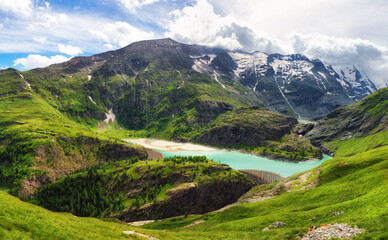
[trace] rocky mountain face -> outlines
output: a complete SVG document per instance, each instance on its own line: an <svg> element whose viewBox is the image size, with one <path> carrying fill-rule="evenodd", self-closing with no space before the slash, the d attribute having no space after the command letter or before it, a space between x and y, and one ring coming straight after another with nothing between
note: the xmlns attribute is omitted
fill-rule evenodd
<svg viewBox="0 0 388 240"><path fill-rule="evenodd" d="M305 56L298 54L286 55L261 53L257 52L252 54L237 52L230 52L228 53L239 66L233 70L234 75L241 83L249 88L261 101L267 108L285 114L294 116L300 119L313 119L320 118L336 108L342 106L347 105L364 97L376 91L376 87L367 77L365 73L353 66L352 68L340 67L333 68L332 66L325 64L319 60L311 60Z"/></svg>
<svg viewBox="0 0 388 240"><path fill-rule="evenodd" d="M369 96L355 103L348 106L339 108L333 111L325 117L320 120L311 131L304 135L315 143L319 145L324 142L329 142L333 140L338 139L343 141L348 139L355 138L353 139L361 138L388 130L388 88L383 88Z"/></svg>
<svg viewBox="0 0 388 240"><path fill-rule="evenodd" d="M210 128L202 132L195 140L199 142L216 145L237 145L252 146L263 145L266 140L280 140L285 135L290 133L293 128L298 122L295 118L285 116L269 111L262 107L253 107L251 108L239 109L232 113L228 114L211 124Z"/></svg>
<svg viewBox="0 0 388 240"><path fill-rule="evenodd" d="M250 153L268 157L274 159L289 161L301 161L314 158L322 158L321 151L312 145L310 141L300 134L312 129L307 125L299 124L295 118L270 111L264 107L254 106L256 107L242 108L228 112L218 117L200 131L195 132L192 136L191 141L223 147L244 150Z"/></svg>

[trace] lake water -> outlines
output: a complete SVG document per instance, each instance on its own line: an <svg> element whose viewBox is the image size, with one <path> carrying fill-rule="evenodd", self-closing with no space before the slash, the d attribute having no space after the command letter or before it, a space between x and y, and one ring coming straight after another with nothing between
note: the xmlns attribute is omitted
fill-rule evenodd
<svg viewBox="0 0 388 240"><path fill-rule="evenodd" d="M271 160L266 158L234 151L216 150L218 151L177 151L171 152L156 150L163 154L164 157L181 156L204 156L217 162L224 163L237 170L246 169L251 169L268 171L277 173L285 177L287 177L299 172L302 172L311 169L320 165L325 161L331 158L330 156L324 155L323 159L316 161L311 161L300 163L295 163L279 161Z"/></svg>

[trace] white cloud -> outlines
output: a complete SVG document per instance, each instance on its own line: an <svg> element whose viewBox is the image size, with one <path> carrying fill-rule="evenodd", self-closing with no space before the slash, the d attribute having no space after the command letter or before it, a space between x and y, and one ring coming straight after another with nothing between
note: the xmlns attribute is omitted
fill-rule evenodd
<svg viewBox="0 0 388 240"><path fill-rule="evenodd" d="M181 10L176 10L170 13L172 20L168 21L165 27L167 29L166 36L187 43L193 43L207 45L209 46L222 47L229 49L238 49L242 47L235 32L228 32L228 28L230 28L233 23L229 18L220 16L214 13L213 7L205 0L198 0L196 4L193 6L186 7Z"/></svg>
<svg viewBox="0 0 388 240"><path fill-rule="evenodd" d="M42 36L40 37L35 37L32 39L36 42L43 44L43 43L47 42L47 38Z"/></svg>
<svg viewBox="0 0 388 240"><path fill-rule="evenodd" d="M24 58L20 58L15 60L14 62L14 66L19 66L19 65L24 69L31 69L40 67L44 67L48 66L52 64L64 62L69 60L70 59L66 57L61 55L57 55L50 57L48 57L36 54L31 54Z"/></svg>
<svg viewBox="0 0 388 240"><path fill-rule="evenodd" d="M161 0L115 0L121 4L131 12L133 13L137 10L136 9L143 7L143 6L158 2Z"/></svg>
<svg viewBox="0 0 388 240"><path fill-rule="evenodd" d="M359 65L363 68L379 87L384 86L388 75L388 53L387 48L375 42L363 37L370 33L371 29L375 29L373 36L384 33L386 37L380 39L388 39L388 30L380 27L388 24L388 19L382 9L388 10L388 5L381 0L376 0L371 8L371 4L361 0L352 0L336 1L332 0L318 1L306 0L294 1L284 0L262 1L239 0L237 4L235 0L218 1L214 0L197 0L193 6L186 7L181 10L175 10L170 13L170 19L165 25L166 31L164 35L186 43L220 47L233 50L238 49L250 52L257 50L268 53L280 53L284 54L301 53L311 58L317 58L333 65ZM377 20L364 14L374 12L378 20L386 24L374 25Z"/></svg>
<svg viewBox="0 0 388 240"><path fill-rule="evenodd" d="M99 40L103 43L105 47L111 49L119 47L123 47L135 41L143 40L153 38L154 34L151 32L146 32L134 27L126 22L117 22L113 23L108 23L103 25L99 27L99 30L93 29L88 32L93 35L95 39Z"/></svg>
<svg viewBox="0 0 388 240"><path fill-rule="evenodd" d="M5 53L22 53L59 52L74 56L83 52L96 53L111 49L122 47L134 41L154 38L154 33L143 31L133 26L126 22L120 21L114 22L110 19L92 14L87 15L75 12L58 12L53 10L48 3L35 7L29 16L20 16L12 19L6 23L1 31L0 46L0 52ZM76 47L66 46L69 43L76 44Z"/></svg>
<svg viewBox="0 0 388 240"><path fill-rule="evenodd" d="M59 52L64 53L71 56L75 56L83 53L83 52L79 47L75 47L70 45L59 44L58 47Z"/></svg>
<svg viewBox="0 0 388 240"><path fill-rule="evenodd" d="M3 0L1 1L0 2L0 11L7 12L5 13L10 13L22 15L30 15L33 9L33 4L31 0Z"/></svg>
<svg viewBox="0 0 388 240"><path fill-rule="evenodd" d="M293 34L288 37L287 42L291 44L292 52L295 53L301 53L306 55L311 58L316 58L324 61L332 65L360 65L368 74L378 87L384 87L388 74L388 48L380 46L368 40L347 38L335 37L315 33L317 34Z"/></svg>

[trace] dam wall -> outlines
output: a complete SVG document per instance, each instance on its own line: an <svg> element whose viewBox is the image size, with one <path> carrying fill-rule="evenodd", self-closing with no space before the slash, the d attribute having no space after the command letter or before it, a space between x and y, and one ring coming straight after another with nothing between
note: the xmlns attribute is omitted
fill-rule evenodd
<svg viewBox="0 0 388 240"><path fill-rule="evenodd" d="M249 178L255 182L260 185L263 184L269 184L278 181L280 181L284 179L284 177L279 174L273 172L258 170L253 170L245 169L243 170L238 170L241 172L246 174Z"/></svg>

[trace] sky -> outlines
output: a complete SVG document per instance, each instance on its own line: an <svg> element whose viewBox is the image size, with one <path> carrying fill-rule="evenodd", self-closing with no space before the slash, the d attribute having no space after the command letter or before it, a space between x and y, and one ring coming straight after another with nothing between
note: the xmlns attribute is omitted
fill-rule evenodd
<svg viewBox="0 0 388 240"><path fill-rule="evenodd" d="M248 52L256 51L286 54L301 53L312 59L319 59L331 65L360 65L377 87L385 87L388 80L388 0L46 0L0 0L0 69L11 67L21 70L26 70L65 61L75 56L86 56L123 47L135 41L169 37L179 42L190 44L198 44Z"/></svg>

